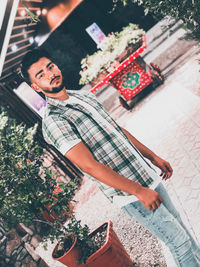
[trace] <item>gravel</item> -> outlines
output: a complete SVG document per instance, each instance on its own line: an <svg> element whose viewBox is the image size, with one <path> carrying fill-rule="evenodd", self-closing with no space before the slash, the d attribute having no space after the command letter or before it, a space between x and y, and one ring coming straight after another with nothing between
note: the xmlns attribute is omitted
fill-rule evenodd
<svg viewBox="0 0 200 267"><path fill-rule="evenodd" d="M87 182L85 182L77 196L78 202L76 208L76 215L77 219L80 219L83 224L87 224L90 228L92 230L96 228L104 222L108 220L112 220L114 229L119 238L122 242L131 258L135 262L135 266L142 267L158 266L163 267L167 267L162 251L162 247L158 240L132 218L131 217L109 201L100 190L96 190L84 203L81 201L82 197L81 196L86 194L87 189ZM91 185L91 181L89 181L90 187Z"/></svg>

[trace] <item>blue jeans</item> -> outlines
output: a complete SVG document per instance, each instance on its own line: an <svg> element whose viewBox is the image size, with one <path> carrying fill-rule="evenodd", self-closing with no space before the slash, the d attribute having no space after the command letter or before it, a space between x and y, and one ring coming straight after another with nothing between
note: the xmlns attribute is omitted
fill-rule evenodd
<svg viewBox="0 0 200 267"><path fill-rule="evenodd" d="M147 210L143 204L139 201L133 202L123 207L122 209L137 220L139 223L164 242L169 248L176 262L177 266L184 267L200 267L200 249L184 225L181 219L179 214L176 210L171 201L162 183L161 183L156 187L155 191L158 192L164 201L156 210Z"/></svg>

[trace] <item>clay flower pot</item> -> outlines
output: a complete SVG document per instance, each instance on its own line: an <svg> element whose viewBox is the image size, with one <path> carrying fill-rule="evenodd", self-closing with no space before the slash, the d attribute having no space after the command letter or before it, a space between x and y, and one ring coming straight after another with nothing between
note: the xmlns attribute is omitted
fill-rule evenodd
<svg viewBox="0 0 200 267"><path fill-rule="evenodd" d="M65 254L58 258L57 258L54 256L58 249L58 244L57 244L52 253L52 255L53 259L58 261L69 267L75 267L80 266L78 267L83 267L86 265L78 265L78 260L80 256L80 249L79 249L75 246L77 241L77 240L76 236L71 236L72 240L73 238L73 243L71 247Z"/></svg>
<svg viewBox="0 0 200 267"><path fill-rule="evenodd" d="M107 224L107 231L105 244L98 250L89 257L86 262L86 267L100 267L104 266L109 267L132 267L133 263L130 257L119 239L113 229L113 224L111 221L107 221L109 222L106 222L100 226L90 234L91 237L95 235L99 230Z"/></svg>
<svg viewBox="0 0 200 267"><path fill-rule="evenodd" d="M132 267L133 263L130 257L119 239L113 229L113 225L111 221L108 221L101 225L95 230L90 233L91 238L95 236L98 232L102 233L102 229L104 230L106 227L106 237L105 242L100 249L99 249L90 256L88 258L86 262L86 264L78 265L78 258L81 252L80 250L75 247L75 241L74 243L70 250L66 252L66 254L59 258L54 258L54 259L59 261L69 267L103 267L101 266L110 267ZM53 253L56 251L57 245L53 252Z"/></svg>

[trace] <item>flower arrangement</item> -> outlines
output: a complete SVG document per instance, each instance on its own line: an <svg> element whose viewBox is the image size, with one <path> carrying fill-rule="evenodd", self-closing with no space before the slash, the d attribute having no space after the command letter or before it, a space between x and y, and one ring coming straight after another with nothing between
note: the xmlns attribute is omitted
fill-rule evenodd
<svg viewBox="0 0 200 267"><path fill-rule="evenodd" d="M82 70L80 72L81 80L80 78L79 84L84 85L91 82L94 79L103 71L109 73L112 67L116 65L117 61L119 61L119 56L130 46L136 45L140 44L142 40L142 36L145 34L144 30L139 29L138 25L130 23L129 25L125 27L119 32L115 32L110 34L102 40L101 45L101 51L100 49L92 55L87 55L81 62L81 66Z"/></svg>

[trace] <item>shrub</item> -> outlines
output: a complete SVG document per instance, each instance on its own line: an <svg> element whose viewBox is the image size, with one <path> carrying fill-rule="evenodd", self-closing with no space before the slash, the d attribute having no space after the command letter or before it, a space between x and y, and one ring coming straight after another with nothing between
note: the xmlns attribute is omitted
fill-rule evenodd
<svg viewBox="0 0 200 267"><path fill-rule="evenodd" d="M29 227L32 223L46 226L43 230L43 240L50 238L51 242L56 238L58 242L62 242L66 235L73 232L77 237L77 243L83 250L81 261L85 261L93 246L89 239L89 227L81 225L80 221L77 221L72 210L73 199L75 192L78 188L78 184L72 181L67 183L61 182L56 182L53 178L53 172L43 166L43 149L37 141L35 137L37 129L37 125L28 129L24 124L17 124L15 120L8 117L3 111L0 115L0 216L3 220L7 231L15 227L18 223L22 223ZM55 216L53 222L44 221L43 211L54 212ZM67 218L70 219L67 226L62 226Z"/></svg>
<svg viewBox="0 0 200 267"><path fill-rule="evenodd" d="M125 5L129 3L130 1L139 5L143 6L145 10L145 14L151 13L152 15L158 19L160 19L166 16L170 16L176 19L177 20L182 20L185 27L191 31L192 33L190 36L195 39L200 40L200 25L199 21L200 11L200 1L198 0L169 0L165 1L157 0L113 0L114 5L115 5L119 2L121 2Z"/></svg>

